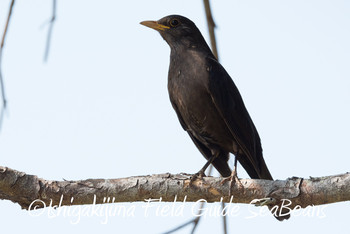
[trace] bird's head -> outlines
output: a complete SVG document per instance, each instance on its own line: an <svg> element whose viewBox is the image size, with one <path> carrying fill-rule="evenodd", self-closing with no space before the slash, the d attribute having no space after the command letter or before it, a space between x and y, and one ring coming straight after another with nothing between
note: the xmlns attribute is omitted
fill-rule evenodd
<svg viewBox="0 0 350 234"><path fill-rule="evenodd" d="M159 32L163 38L169 45L173 49L181 48L182 47L193 48L202 47L206 49L209 49L204 39L199 30L193 22L187 18L179 15L171 15L164 17L157 21L144 21L139 24L152 28Z"/></svg>

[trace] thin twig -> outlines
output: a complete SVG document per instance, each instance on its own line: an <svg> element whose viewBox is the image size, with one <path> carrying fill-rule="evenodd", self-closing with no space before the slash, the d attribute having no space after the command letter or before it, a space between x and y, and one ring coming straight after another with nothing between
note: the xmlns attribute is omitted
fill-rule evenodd
<svg viewBox="0 0 350 234"><path fill-rule="evenodd" d="M210 5L209 0L203 0L207 20L208 30L209 32L211 45L212 51L215 57L216 57L218 61L219 59L217 48L215 33L215 29L216 25L213 19L212 12L211 14L211 9ZM223 220L223 228L224 234L227 234L227 217L224 215L222 216ZM222 209L226 208L225 207L225 203L222 202Z"/></svg>
<svg viewBox="0 0 350 234"><path fill-rule="evenodd" d="M203 202L200 203L200 208L198 210L196 218L194 218L179 226L171 230L164 233L162 234L170 234L175 232L193 223L194 225L192 229L191 234L195 234L194 233L199 223L203 208L205 203ZM208 169L208 176L210 176L211 175L213 166L211 164Z"/></svg>
<svg viewBox="0 0 350 234"><path fill-rule="evenodd" d="M215 57L218 59L218 55L216 43L215 32L215 28L216 26L213 19L209 2L209 0L203 0L204 4L207 21L208 28L209 32L212 51ZM200 208L198 212L197 217L173 229L163 234L169 234L179 230L193 223L194 225L192 229L191 234L194 234L200 220L202 211L205 204L206 203L200 203ZM223 215L223 226L224 234L227 234L227 224L226 217L227 216ZM211 165L208 172L209 176L211 174L212 166L213 165ZM224 209L225 205L222 201L222 209Z"/></svg>
<svg viewBox="0 0 350 234"><path fill-rule="evenodd" d="M189 225L194 222L194 219L192 219L187 222L171 230L164 233L162 234L170 234L175 232Z"/></svg>
<svg viewBox="0 0 350 234"><path fill-rule="evenodd" d="M216 42L215 32L215 28L216 26L212 16L209 0L203 0L207 21L210 38L211 46L212 51L214 55L217 59L219 59L218 54Z"/></svg>
<svg viewBox="0 0 350 234"><path fill-rule="evenodd" d="M194 224L191 234L194 234L199 222L201 217L202 217L202 211L205 204L203 201L200 205L200 208L198 212L197 217L193 220ZM213 166L211 164L208 170L208 176L210 176L211 175Z"/></svg>
<svg viewBox="0 0 350 234"><path fill-rule="evenodd" d="M211 11L209 0L203 0L207 20L208 30L209 32L211 45L212 51L215 57L216 57L218 61L219 59L217 48L215 33L215 29L216 25L213 19L213 17ZM224 234L227 234L227 219L225 215L222 216L223 220L223 226ZM223 202L222 204L222 209L226 208L225 207L225 205Z"/></svg>
<svg viewBox="0 0 350 234"><path fill-rule="evenodd" d="M223 221L223 233L225 234L229 233L227 231L227 220L226 215L222 215ZM222 207L222 209L223 211L225 207L225 203L223 202L221 203Z"/></svg>
<svg viewBox="0 0 350 234"><path fill-rule="evenodd" d="M53 0L52 5L52 16L49 22L49 28L47 36L46 50L45 51L44 57L44 61L47 62L49 51L50 49L51 39L53 28L56 18L56 0Z"/></svg>
<svg viewBox="0 0 350 234"><path fill-rule="evenodd" d="M0 109L0 130L1 128L3 119L5 111L7 106L7 102L6 98L5 91L4 83L2 73L2 60L3 48L5 43L5 39L7 34L7 31L11 17L12 13L13 5L14 7L15 0L12 0L10 6L7 19L2 37L0 48L0 86L2 102L2 105Z"/></svg>

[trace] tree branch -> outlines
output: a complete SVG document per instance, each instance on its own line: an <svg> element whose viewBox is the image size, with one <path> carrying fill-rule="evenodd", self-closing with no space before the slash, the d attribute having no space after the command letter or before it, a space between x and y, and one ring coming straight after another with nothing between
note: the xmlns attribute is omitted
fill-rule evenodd
<svg viewBox="0 0 350 234"><path fill-rule="evenodd" d="M216 26L212 16L209 0L203 0L207 21L208 28L210 37L211 47L213 53L216 58L219 59L218 54L216 43L215 32L215 28Z"/></svg>
<svg viewBox="0 0 350 234"><path fill-rule="evenodd" d="M350 200L350 173L316 178L304 179L295 177L276 181L252 179L240 179L243 188L236 184L233 189L233 197L229 198L229 183L221 184L222 178L210 177L203 178L203 181L197 180L190 186L190 176L185 174L163 174L143 176L135 176L126 178L112 179L91 179L75 181L53 181L41 179L34 175L30 175L5 167L0 167L0 199L9 200L20 205L24 209L28 209L34 200L40 199L41 203L36 204L38 209L47 206L58 206L92 204L95 196L96 198L95 204L101 204L105 203L106 198L113 198L113 202L130 202L143 201L153 198L157 199L161 198L163 202L174 202L175 196L177 201L196 202L203 198L207 202L218 202L222 199L223 202L240 203L250 204L253 199L272 198L278 203L283 199L288 199L292 204L288 207L292 209L297 205L303 208L312 205L318 205L346 201Z"/></svg>
<svg viewBox="0 0 350 234"><path fill-rule="evenodd" d="M44 61L47 62L48 58L49 51L50 49L51 39L53 28L56 18L56 0L53 0L52 5L52 15L50 20L49 21L49 27L47 37L46 47L44 57Z"/></svg>
<svg viewBox="0 0 350 234"><path fill-rule="evenodd" d="M219 62L219 59L216 42L215 32L215 28L216 26L212 16L210 4L209 0L203 0L207 22L208 30L210 38L211 47L214 55L217 59ZM226 216L222 216L223 222L223 233L225 234L229 233L227 231L227 223ZM201 217L202 216L198 216L193 222L195 223L193 228L192 233L193 234L196 228ZM222 210L226 209L225 208L225 204L223 202L222 204ZM204 206L205 202L200 205Z"/></svg>
<svg viewBox="0 0 350 234"><path fill-rule="evenodd" d="M16 1L12 0L9 9L8 16L6 21L4 30L0 46L0 88L2 103L2 105L0 109L0 130L1 128L1 127L4 115L5 109L6 111L7 102L6 98L4 85L2 73L2 59L3 49L5 42L6 37L8 28L12 13L12 10L15 2Z"/></svg>
<svg viewBox="0 0 350 234"><path fill-rule="evenodd" d="M200 207L198 210L196 217L177 227L172 229L171 230L164 233L164 234L168 234L173 233L191 224L193 224L193 225L192 229L191 234L194 234L200 220L202 216L203 208L205 204L204 202L201 202ZM211 164L208 169L207 175L211 175L213 167L213 165ZM224 217L223 215L224 219L226 219L225 216ZM224 204L223 202L222 204Z"/></svg>

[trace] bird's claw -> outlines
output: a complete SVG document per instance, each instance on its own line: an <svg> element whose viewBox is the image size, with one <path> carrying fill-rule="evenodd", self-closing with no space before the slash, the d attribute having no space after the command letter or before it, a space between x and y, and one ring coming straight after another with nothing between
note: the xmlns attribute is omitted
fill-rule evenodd
<svg viewBox="0 0 350 234"><path fill-rule="evenodd" d="M221 181L221 185L222 185L227 182L230 182L229 191L229 196L232 196L233 188L236 183L237 183L237 184L239 188L239 189L243 189L244 187L243 185L237 176L237 174L235 170L234 169L231 175L231 176L225 178Z"/></svg>
<svg viewBox="0 0 350 234"><path fill-rule="evenodd" d="M197 180L198 179L202 181L203 181L203 177L205 177L207 176L203 173L205 172L200 172L193 174L193 175L190 180L190 185L194 183L193 182Z"/></svg>

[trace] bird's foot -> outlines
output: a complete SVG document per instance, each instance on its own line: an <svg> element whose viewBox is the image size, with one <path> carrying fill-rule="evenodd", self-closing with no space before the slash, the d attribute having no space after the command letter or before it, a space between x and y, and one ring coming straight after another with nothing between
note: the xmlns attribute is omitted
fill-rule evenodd
<svg viewBox="0 0 350 234"><path fill-rule="evenodd" d="M221 181L221 185L222 185L227 182L230 182L229 193L230 198L233 194L231 193L233 193L233 189L236 183L237 183L237 184L239 188L239 189L243 189L244 187L243 185L237 176L236 166L235 168L234 166L233 172L232 170L231 176L225 178Z"/></svg>
<svg viewBox="0 0 350 234"><path fill-rule="evenodd" d="M191 177L189 185L191 185L197 180L201 180L199 181L203 182L203 177L206 177L205 173L203 171L199 171L198 173L193 174L193 176Z"/></svg>

